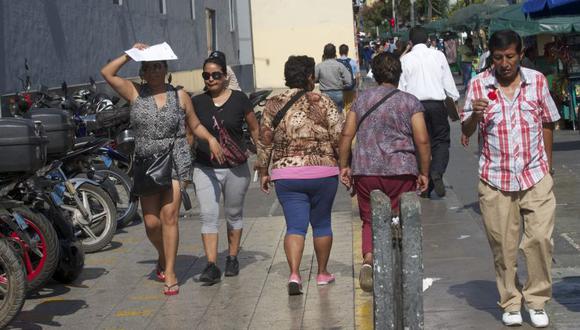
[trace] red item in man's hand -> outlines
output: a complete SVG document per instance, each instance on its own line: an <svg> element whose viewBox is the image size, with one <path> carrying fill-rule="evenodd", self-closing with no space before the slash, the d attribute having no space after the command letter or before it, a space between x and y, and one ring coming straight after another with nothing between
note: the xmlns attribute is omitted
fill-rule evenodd
<svg viewBox="0 0 580 330"><path fill-rule="evenodd" d="M495 101L497 98L497 94L495 89L494 89L490 91L489 91L487 95L488 99L492 101Z"/></svg>

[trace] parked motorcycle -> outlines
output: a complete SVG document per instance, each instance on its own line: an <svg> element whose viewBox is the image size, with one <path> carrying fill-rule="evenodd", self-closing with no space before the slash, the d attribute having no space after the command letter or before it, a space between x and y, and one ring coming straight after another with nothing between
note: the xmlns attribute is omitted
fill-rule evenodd
<svg viewBox="0 0 580 330"><path fill-rule="evenodd" d="M51 179L46 175L55 170L60 166L59 162L54 162L38 171L36 175L21 183L11 193L14 199L22 200L25 203L35 212L42 215L50 221L56 232L58 238L60 250L59 255L58 264L52 278L62 283L71 283L79 276L84 267L84 254L81 241L75 235L72 219L68 218L61 208L57 204L58 198L52 194L56 187L61 181Z"/></svg>
<svg viewBox="0 0 580 330"><path fill-rule="evenodd" d="M91 168L90 159L95 150L101 147L106 141L99 139L88 143L83 147L72 152L61 158L61 165L47 175L52 179L60 181L55 187L52 195L57 205L68 213L73 219L75 233L82 241L83 250L88 253L99 251L110 243L117 228L117 209L111 196L116 197L116 187L110 183L106 177L101 177Z"/></svg>
<svg viewBox="0 0 580 330"><path fill-rule="evenodd" d="M55 230L47 219L27 208L22 201L12 198L9 193L20 183L24 175L29 175L42 166L46 158L46 138L41 126L29 120L13 118L0 119L1 132L0 137L0 152L13 156L0 159L0 236L10 240L22 259L26 270L29 290L35 290L44 284L53 274L57 266L59 255L58 241Z"/></svg>
<svg viewBox="0 0 580 330"><path fill-rule="evenodd" d="M55 187L53 192L58 206L68 212L73 221L75 232L82 241L84 252L96 252L111 242L116 229L116 208L111 196L115 197L117 193L113 184L104 179L97 183L90 166L90 159L95 150L108 143L108 139L96 139L89 137L82 141L75 139L75 125L72 121L70 115L66 110L47 108L45 109L34 109L26 113L27 117L41 122L50 141L47 147L48 158L61 161L61 165L47 175L52 179L61 181ZM81 174L87 174L87 177L76 177Z"/></svg>
<svg viewBox="0 0 580 330"><path fill-rule="evenodd" d="M26 291L26 276L22 262L16 251L13 250L10 242L6 239L0 239L0 324L0 328L7 326L20 312L25 301Z"/></svg>
<svg viewBox="0 0 580 330"><path fill-rule="evenodd" d="M8 239L12 244L22 259L26 273L27 287L27 291L34 291L44 286L52 276L57 268L59 257L59 243L56 232L49 220L40 214L14 201L5 199L0 202L0 238Z"/></svg>
<svg viewBox="0 0 580 330"><path fill-rule="evenodd" d="M129 162L129 159L111 147L107 146L98 149L96 152L98 157L93 160L92 167L96 176L99 176L109 181L114 185L116 192L117 223L117 227L124 227L136 218L138 210L138 205L136 200L132 199L130 195L133 187L133 182L129 175L115 165L115 161L125 164Z"/></svg>

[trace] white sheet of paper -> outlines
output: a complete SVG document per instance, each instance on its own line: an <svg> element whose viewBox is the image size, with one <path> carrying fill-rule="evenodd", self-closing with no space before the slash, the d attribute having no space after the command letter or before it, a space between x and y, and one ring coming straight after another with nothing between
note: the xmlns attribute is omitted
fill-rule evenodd
<svg viewBox="0 0 580 330"><path fill-rule="evenodd" d="M135 48L130 49L124 52L128 55L135 61L139 62L142 61L155 61L170 60L174 60L179 59L168 44L165 42L163 43L154 45L142 50Z"/></svg>

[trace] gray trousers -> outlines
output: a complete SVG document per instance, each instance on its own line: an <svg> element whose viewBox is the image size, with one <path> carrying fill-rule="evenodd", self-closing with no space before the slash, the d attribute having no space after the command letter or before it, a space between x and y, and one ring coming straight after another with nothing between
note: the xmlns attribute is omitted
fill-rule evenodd
<svg viewBox="0 0 580 330"><path fill-rule="evenodd" d="M222 194L224 199L224 210L228 228L233 230L242 229L243 225L243 207L245 198L249 185L251 177L248 165L249 164L245 163L235 168L215 168L203 166L199 164L195 164L193 176L193 181L195 185L195 190L200 206L200 216L202 224L201 234L214 233L218 233L219 223L219 204Z"/></svg>

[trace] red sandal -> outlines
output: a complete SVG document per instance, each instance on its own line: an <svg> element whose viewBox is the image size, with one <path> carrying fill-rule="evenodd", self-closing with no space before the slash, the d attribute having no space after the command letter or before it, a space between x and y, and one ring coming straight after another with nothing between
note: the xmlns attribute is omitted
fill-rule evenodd
<svg viewBox="0 0 580 330"><path fill-rule="evenodd" d="M178 283L176 283L170 286L166 284L164 285L164 289L163 293L167 296L173 296L179 294L179 287Z"/></svg>
<svg viewBox="0 0 580 330"><path fill-rule="evenodd" d="M158 264L157 265L155 270L156 274L157 281L164 282L166 278L164 272L163 268Z"/></svg>

